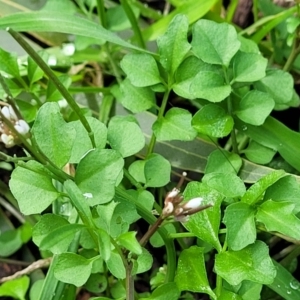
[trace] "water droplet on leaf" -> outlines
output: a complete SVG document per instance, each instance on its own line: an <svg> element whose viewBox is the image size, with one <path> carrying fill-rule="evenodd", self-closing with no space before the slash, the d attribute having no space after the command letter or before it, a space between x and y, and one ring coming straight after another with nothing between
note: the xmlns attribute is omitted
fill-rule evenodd
<svg viewBox="0 0 300 300"><path fill-rule="evenodd" d="M300 282L296 280L292 280L290 283L290 286L291 288L297 290L295 289L299 289L300 285Z"/></svg>

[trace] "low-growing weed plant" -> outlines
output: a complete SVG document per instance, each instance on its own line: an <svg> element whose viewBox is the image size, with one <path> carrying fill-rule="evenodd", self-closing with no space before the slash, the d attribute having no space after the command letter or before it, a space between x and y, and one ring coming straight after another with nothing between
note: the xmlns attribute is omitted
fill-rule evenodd
<svg viewBox="0 0 300 300"><path fill-rule="evenodd" d="M297 268L300 234L300 176L300 134L270 115L274 111L283 111L300 104L292 75L298 74L299 32L299 5L283 10L276 10L274 4L254 1L254 23L243 31L231 22L237 1L230 1L225 22L221 22L218 12L223 4L216 1L170 1L175 10L164 16L136 1L105 2L99 1L49 1L40 11L11 14L0 18L0 25L28 54L21 58L0 47L0 113L1 167L10 177L0 178L0 263L12 264L23 260L29 263L19 271L1 278L0 295L20 299L44 300L79 299L142 299L171 300L184 299L243 300L264 299L300 300L300 284L293 274ZM52 31L73 36L73 42L37 51L19 32L36 31L40 34ZM133 36L128 42L112 32L132 28ZM141 32L146 17L156 21ZM146 47L148 41L155 41L154 51ZM258 19L259 10L267 16Z"/></svg>

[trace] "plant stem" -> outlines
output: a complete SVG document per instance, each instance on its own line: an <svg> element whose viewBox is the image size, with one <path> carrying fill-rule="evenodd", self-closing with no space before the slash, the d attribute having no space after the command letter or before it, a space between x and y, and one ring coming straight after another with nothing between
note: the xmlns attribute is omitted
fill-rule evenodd
<svg viewBox="0 0 300 300"><path fill-rule="evenodd" d="M165 228L159 227L158 226L157 230L161 236L165 244L167 255L167 262L168 266L167 271L165 282L170 282L174 280L175 273L176 269L176 254L174 245L173 241L169 238L169 235ZM148 222L151 226L153 223L154 225L157 220L152 214L152 213L145 208L145 207L135 200L135 198L130 196L126 191L118 187L116 189L116 194L127 201L131 202L135 205L138 212L146 222Z"/></svg>
<svg viewBox="0 0 300 300"><path fill-rule="evenodd" d="M161 224L162 224L163 220L161 216L159 216L159 217L156 221L148 230L144 235L139 242L142 247L144 247L149 240L158 229Z"/></svg>
<svg viewBox="0 0 300 300"><path fill-rule="evenodd" d="M285 267L288 267L294 259L298 257L300 254L300 245L297 245L285 258L280 261L280 264Z"/></svg>
<svg viewBox="0 0 300 300"><path fill-rule="evenodd" d="M101 0L97 0L97 9L100 23L105 29L106 27L106 17L105 10L104 1Z"/></svg>
<svg viewBox="0 0 300 300"><path fill-rule="evenodd" d="M141 32L140 27L137 22L136 18L133 12L131 7L127 1L128 0L120 0L120 2L131 24L132 28L133 31L137 41L138 46L144 49L146 49L145 43Z"/></svg>
<svg viewBox="0 0 300 300"><path fill-rule="evenodd" d="M126 270L126 300L134 300L134 280L131 273L132 273L133 263L131 262L127 265Z"/></svg>
<svg viewBox="0 0 300 300"><path fill-rule="evenodd" d="M288 72L292 67L295 60L299 54L300 52L300 47L299 42L297 36L294 40L292 47L292 49L287 61L286 62L283 68L283 72L284 71Z"/></svg>
<svg viewBox="0 0 300 300"><path fill-rule="evenodd" d="M164 114L168 100L170 92L170 89L168 88L163 97L162 103L159 110L156 122L160 121L162 118ZM155 146L156 140L155 134L152 131L152 135L150 140L146 157L148 157L153 151Z"/></svg>
<svg viewBox="0 0 300 300"><path fill-rule="evenodd" d="M89 137L94 148L96 148L94 137L94 133L92 131L90 126L80 108L76 102L64 86L58 79L53 72L37 53L34 50L22 37L21 35L10 28L7 28L7 30L13 37L23 48L51 80L62 95L76 114L86 130L87 130Z"/></svg>
<svg viewBox="0 0 300 300"><path fill-rule="evenodd" d="M134 186L139 190L143 190L143 188L141 184L135 180L135 178L130 174L126 168L123 168L123 171L126 178L130 181L133 186Z"/></svg>
<svg viewBox="0 0 300 300"><path fill-rule="evenodd" d="M239 154L237 142L235 130L234 126L231 132L231 138L233 150L234 153ZM227 99L227 104L228 112L232 117L232 102L230 94Z"/></svg>
<svg viewBox="0 0 300 300"><path fill-rule="evenodd" d="M8 103L10 104L14 111L16 115L19 119L23 119L22 115L21 115L19 110L17 108L14 98L11 93L0 71L0 83L3 89L7 95L7 97L6 98Z"/></svg>

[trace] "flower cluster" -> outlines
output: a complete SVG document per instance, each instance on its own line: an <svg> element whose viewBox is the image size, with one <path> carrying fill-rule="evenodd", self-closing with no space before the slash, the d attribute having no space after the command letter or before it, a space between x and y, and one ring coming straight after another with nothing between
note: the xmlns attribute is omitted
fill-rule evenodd
<svg viewBox="0 0 300 300"><path fill-rule="evenodd" d="M171 192L168 193L165 199L164 203L164 207L162 213L162 218L164 219L170 216L174 216L175 220L177 221L184 222L188 220L189 215L191 215L195 213L210 207L213 206L210 204L206 205L202 205L203 199L202 197L197 197L185 202L183 202L183 197L184 196L180 195L180 191L178 188L174 188Z"/></svg>
<svg viewBox="0 0 300 300"><path fill-rule="evenodd" d="M9 148L19 143L20 142L16 133L11 130L5 121L9 121L18 133L24 136L27 136L29 132L30 128L28 124L23 120L18 118L16 114L11 106L3 106L1 109L0 121L0 140L4 143L7 148ZM2 116L4 116L4 118L1 117Z"/></svg>

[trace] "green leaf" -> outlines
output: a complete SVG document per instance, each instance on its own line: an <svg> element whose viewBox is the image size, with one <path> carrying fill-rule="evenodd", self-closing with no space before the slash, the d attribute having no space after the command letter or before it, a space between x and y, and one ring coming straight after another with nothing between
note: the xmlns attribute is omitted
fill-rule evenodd
<svg viewBox="0 0 300 300"><path fill-rule="evenodd" d="M73 145L71 157L69 161L71 163L78 163L85 154L93 148L91 141L89 137L88 133L82 124L80 120L70 122L67 124L75 129L76 133L75 141ZM107 136L107 129L105 125L101 122L95 118L87 116L86 119L90 126L94 134L95 144L96 142L96 148L101 149L106 146Z"/></svg>
<svg viewBox="0 0 300 300"><path fill-rule="evenodd" d="M47 236L43 238L39 245L39 249L42 250L48 250L52 252L54 254L59 254L67 251L70 245L73 240L76 233L85 227L81 224L67 224L55 229L48 234L47 235Z"/></svg>
<svg viewBox="0 0 300 300"><path fill-rule="evenodd" d="M72 284L78 287L82 286L88 279L91 273L93 261L85 258L77 254L73 253L63 253L58 256L57 262L54 268L54 276L59 280L63 282Z"/></svg>
<svg viewBox="0 0 300 300"><path fill-rule="evenodd" d="M244 153L247 159L253 162L260 164L265 164L270 163L276 153L277 152L272 149L264 146L252 140L251 140L248 146L245 150L241 151L241 153Z"/></svg>
<svg viewBox="0 0 300 300"><path fill-rule="evenodd" d="M13 230L8 230L0 233L0 256L3 257L7 257L11 255L21 248L22 244L23 244L20 230L16 229L11 229Z"/></svg>
<svg viewBox="0 0 300 300"><path fill-rule="evenodd" d="M249 205L245 203L238 202L231 204L226 208L224 217L223 221L226 225L227 231L227 241L229 248L236 251L244 248L250 244L254 243L256 239L256 228L255 221L254 216L255 218L255 212L254 208Z"/></svg>
<svg viewBox="0 0 300 300"><path fill-rule="evenodd" d="M254 84L256 89L267 93L272 97L276 104L283 104L287 103L292 99L293 95L293 87L294 83L292 75L287 72L277 69L272 70L268 70L265 77L260 80Z"/></svg>
<svg viewBox="0 0 300 300"><path fill-rule="evenodd" d="M140 255L142 254L142 248L138 242L136 238L136 232L130 231L128 232L126 232L120 235L117 240L120 245L128 250L133 253Z"/></svg>
<svg viewBox="0 0 300 300"><path fill-rule="evenodd" d="M62 227L69 224L69 222L64 218L60 216L53 214L45 214L43 215L42 215L38 222L34 225L32 234L33 242L38 246L39 246L42 240L50 233L54 230Z"/></svg>
<svg viewBox="0 0 300 300"><path fill-rule="evenodd" d="M205 267L204 258L203 248L194 246L183 250L180 254L178 262L177 272L175 277L175 281L180 291L184 291L201 292L210 295L213 299L217 299L214 293L211 289L208 281Z"/></svg>
<svg viewBox="0 0 300 300"><path fill-rule="evenodd" d="M68 34L80 35L97 39L102 43L103 40L128 48L144 51L144 50L132 45L129 43L123 40L115 34L105 29L100 25L95 22L89 20L82 17L66 13L66 11L40 11L34 12L18 13L2 17L0 21L0 29L7 29L5 28L10 27L17 31L28 31L41 32L45 31L52 32L60 32Z"/></svg>
<svg viewBox="0 0 300 300"><path fill-rule="evenodd" d="M126 74L132 84L137 87L144 87L154 85L161 82L159 71L155 59L151 55L147 54L128 54L121 60L120 64L123 70Z"/></svg>
<svg viewBox="0 0 300 300"><path fill-rule="evenodd" d="M77 183L83 194L91 194L91 198L86 199L86 202L91 206L98 204L109 202L113 197L115 192L115 188L122 173L124 161L117 151L109 149L95 149L87 154L80 162L77 167L75 178L75 182Z"/></svg>
<svg viewBox="0 0 300 300"><path fill-rule="evenodd" d="M300 285L299 281L294 278L290 272L279 263L274 260L273 261L273 262L276 268L277 272L276 276L273 282L267 286L274 291L284 299L287 300L293 300L300 299L300 288L299 290Z"/></svg>
<svg viewBox="0 0 300 300"><path fill-rule="evenodd" d="M0 49L0 70L11 76L16 78L19 79L21 78L17 61L17 57L16 53L7 52L1 48Z"/></svg>
<svg viewBox="0 0 300 300"><path fill-rule="evenodd" d="M166 300L164 299L173 300L178 300L180 297L180 292L178 289L177 285L173 282L169 282L161 285L156 289L152 292L151 296L148 298L146 299L157 300Z"/></svg>
<svg viewBox="0 0 300 300"><path fill-rule="evenodd" d="M39 110L34 124L32 128L33 133L36 141L39 147L46 156L54 163L61 168L69 161L75 137L75 130L69 126L64 120L60 113L60 109L57 103L45 103Z"/></svg>
<svg viewBox="0 0 300 300"><path fill-rule="evenodd" d="M144 186L151 187L161 187L166 185L170 180L171 167L169 161L160 155L156 154L151 154L151 155L147 157L145 164L144 171L146 181L146 185Z"/></svg>
<svg viewBox="0 0 300 300"><path fill-rule="evenodd" d="M272 98L269 94L255 90L251 90L241 100L235 113L241 120L249 124L256 125L254 126L262 125L273 109L274 107L274 102Z"/></svg>
<svg viewBox="0 0 300 300"><path fill-rule="evenodd" d="M194 116L192 120L192 124L195 129L199 132L213 137L222 137L226 136L230 133L233 128L234 123L232 117L226 113L222 107L212 104L208 104L201 108Z"/></svg>
<svg viewBox="0 0 300 300"><path fill-rule="evenodd" d="M237 174L242 166L242 160L238 154L232 153L222 149L217 149L210 153L208 157L206 166L205 170L205 174L212 173L212 172L221 173L233 173Z"/></svg>
<svg viewBox="0 0 300 300"><path fill-rule="evenodd" d="M272 200L268 200L259 206L256 217L258 221L263 223L268 231L276 231L283 234L296 240L300 240L300 221L293 213L295 205L293 203L285 202L277 202Z"/></svg>
<svg viewBox="0 0 300 300"><path fill-rule="evenodd" d="M23 165L16 168L13 172L9 184L11 191L15 197L18 202L19 207L21 212L26 215L35 214L40 213L48 207L59 195L58 191L54 187L52 183L51 173L42 165L35 161L28 161Z"/></svg>
<svg viewBox="0 0 300 300"><path fill-rule="evenodd" d="M172 76L191 47L187 40L187 36L189 25L188 19L185 15L177 14L172 20L168 27L167 31L161 36L157 39L157 43L159 51L160 57L160 62L167 72Z"/></svg>
<svg viewBox="0 0 300 300"><path fill-rule="evenodd" d="M216 4L216 0L208 0L204 2L197 2L189 0L190 1L180 2L181 5L165 16L161 18L156 22L148 27L143 31L143 36L145 40L154 40L165 32L169 24L174 17L178 14L183 14L187 16L189 20L190 24L192 24L198 20L202 17Z"/></svg>
<svg viewBox="0 0 300 300"><path fill-rule="evenodd" d="M153 256L144 248L142 248L142 252L141 255L138 256L136 260L133 260L133 264L134 266L132 271L132 275L139 274L143 273L151 269L151 268L153 264Z"/></svg>
<svg viewBox="0 0 300 300"><path fill-rule="evenodd" d="M283 158L291 165L299 171L300 171L300 160L297 158L300 157L300 133L293 131L272 117L268 117L264 123L264 124L258 127L256 126L245 124L238 120L235 120L235 125L239 130L243 130L250 137L257 142L265 146L273 149L278 151Z"/></svg>
<svg viewBox="0 0 300 300"><path fill-rule="evenodd" d="M112 217L114 213L114 211L116 207L119 203L115 202L116 201L112 201L108 203L103 205L97 205L96 209L99 216L101 216L101 217L96 219L95 222L96 226L101 229L102 229L108 233L110 236L111 234L111 227Z"/></svg>
<svg viewBox="0 0 300 300"><path fill-rule="evenodd" d="M252 281L244 280L241 284L241 286L238 291L238 293L242 298L244 300L260 300L261 298L261 296L262 284L259 284Z"/></svg>
<svg viewBox="0 0 300 300"><path fill-rule="evenodd" d="M241 201L250 205L253 205L260 200L263 194L267 188L273 184L278 180L287 174L282 170L274 170L274 171L270 173L263 177L250 187L243 196L241 200Z"/></svg>
<svg viewBox="0 0 300 300"><path fill-rule="evenodd" d="M205 175L202 180L206 185L216 190L220 193L226 197L238 197L242 196L245 192L245 186L243 182L236 174L232 173L217 173L213 172L215 173L210 173Z"/></svg>
<svg viewBox="0 0 300 300"><path fill-rule="evenodd" d="M107 28L112 31L122 31L126 29L130 29L131 25L130 21L127 16L122 5L117 5L115 6L109 7L106 11L106 16ZM132 5L131 8L135 18L139 18L139 9L136 7ZM95 3L94 1L95 5L96 7L96 1Z"/></svg>
<svg viewBox="0 0 300 300"><path fill-rule="evenodd" d="M225 279L228 283L232 285L236 285L240 284L244 280L248 280L264 284L268 284L272 283L276 275L276 270L268 253L269 251L268 247L264 243L260 241L256 241L255 244L247 246L247 247L241 250L237 251L228 250L228 251L217 254L215 260L215 270L218 275Z"/></svg>
<svg viewBox="0 0 300 300"><path fill-rule="evenodd" d="M207 159L210 153L216 150L221 151L216 144L210 140L204 137L196 137L196 139L192 141L181 141L157 142L155 146L155 152L158 153L168 159L172 167L178 168L184 171L192 171L203 174L207 163ZM239 173L239 175L244 182L253 183L263 176L274 170L269 167L258 165L247 160L243 159L243 163ZM157 118L158 117L148 112L145 112L135 115L140 125L148 144L150 140L152 132L151 127ZM288 135L291 133L297 140L290 140L283 139L289 144L294 142L295 145L292 150L298 153L300 148L300 143L297 142L300 140L300 134L298 134L289 130ZM245 123L241 123L241 121L237 120L239 129L243 130L242 125L246 126ZM300 162L294 157L290 157L294 163L300 165ZM260 127L248 125L249 127L258 128L257 133L260 133L260 128L265 126L265 124ZM146 156L146 149L142 149L141 155ZM267 135L264 139L270 139ZM285 148L284 143L281 147ZM296 145L299 144L298 149Z"/></svg>
<svg viewBox="0 0 300 300"><path fill-rule="evenodd" d="M132 83L128 80L130 79L125 79L120 85L122 96L119 100L124 107L134 113L136 113L144 111L149 109L155 105L155 95L153 91L148 87L137 87L131 84Z"/></svg>
<svg viewBox="0 0 300 300"><path fill-rule="evenodd" d="M29 287L30 281L29 277L27 276L22 276L22 277L11 280L3 283L0 287L0 296L5 296L12 297L16 299L25 300L25 296Z"/></svg>
<svg viewBox="0 0 300 300"><path fill-rule="evenodd" d="M237 34L235 28L231 25L224 23L219 24L209 20L200 19L194 26L193 29L193 38L192 42L193 52L202 60L207 63L214 64L218 64L228 66L232 58L239 49L240 47L240 43L237 38Z"/></svg>
<svg viewBox="0 0 300 300"><path fill-rule="evenodd" d="M127 157L133 155L137 153L144 147L145 143L145 139L141 130L139 126L136 122L131 120L131 118L120 116L114 116L111 120L108 126L108 141L112 149L119 151L122 157Z"/></svg>
<svg viewBox="0 0 300 300"><path fill-rule="evenodd" d="M211 102L220 102L230 95L231 91L231 86L226 84L225 83L223 76L215 72L211 71L204 71L198 73L193 79L190 86L190 91L194 98L202 98L207 100Z"/></svg>
<svg viewBox="0 0 300 300"><path fill-rule="evenodd" d="M34 60L29 56L28 56L27 60L28 64L27 69L27 73L30 84L31 85L39 80L43 78L44 73L42 69L40 69ZM49 55L46 51L38 51L39 56L46 62L48 61Z"/></svg>
<svg viewBox="0 0 300 300"><path fill-rule="evenodd" d="M107 262L107 267L109 271L110 271L112 275L119 279L124 279L126 276L126 271L122 260L119 254L116 250L114 250L111 252L111 256Z"/></svg>
<svg viewBox="0 0 300 300"><path fill-rule="evenodd" d="M84 230L86 228L81 224L66 224L68 225L63 225L58 228L55 228L47 234L46 235L40 242L35 244L39 244L39 248L42 250L46 250L50 251L55 254L57 254L65 252L69 249L74 242L74 237L80 231ZM48 227L50 227L49 224Z"/></svg>
<svg viewBox="0 0 300 300"><path fill-rule="evenodd" d="M202 183L196 182L189 182L185 190L183 195L185 200L189 200L194 198L199 197L203 198L203 205L212 204L213 206L198 213L194 214L190 216L187 222L181 223L188 231L193 233L200 239L212 245L217 251L221 251L222 248L220 244L218 234L219 234L219 230L221 215L220 207L223 197L218 193L206 185Z"/></svg>
<svg viewBox="0 0 300 300"><path fill-rule="evenodd" d="M294 203L295 207L294 212L295 213L300 211L300 205L299 201L300 197L300 186L295 177L289 175L281 178L272 185L268 187L264 195L264 200L272 199L273 201L277 201L281 202L286 201Z"/></svg>
<svg viewBox="0 0 300 300"><path fill-rule="evenodd" d="M152 127L154 133L158 141L169 140L177 140L188 141L192 140L197 136L197 132L191 125L192 118L191 114L187 110L179 108L171 108L166 114L165 116L155 122Z"/></svg>
<svg viewBox="0 0 300 300"><path fill-rule="evenodd" d="M129 166L128 170L131 176L137 181L141 183L146 183L146 180L144 171L145 163L147 161L141 160L136 160Z"/></svg>
<svg viewBox="0 0 300 300"><path fill-rule="evenodd" d="M22 116L27 123L33 122L35 118L37 113L37 106L27 102L19 99L15 99L17 106L20 111L22 115Z"/></svg>
<svg viewBox="0 0 300 300"><path fill-rule="evenodd" d="M110 258L111 252L111 243L109 233L104 230L103 230L100 228L99 227L96 231L97 236L98 238L98 242L99 250L101 257L104 261L106 261Z"/></svg>
<svg viewBox="0 0 300 300"><path fill-rule="evenodd" d="M84 286L86 290L92 293L99 294L105 292L106 288L107 290L108 282L107 278L105 275L97 273L98 274L91 274L91 275L88 280ZM105 298L103 299L108 299L110 300L110 298ZM88 298L91 299L96 299L94 298ZM100 299L102 298L103 300L102 296Z"/></svg>
<svg viewBox="0 0 300 300"><path fill-rule="evenodd" d="M244 299L239 296L239 295L229 291L225 289L222 289L221 294L218 298L218 300L242 300Z"/></svg>
<svg viewBox="0 0 300 300"><path fill-rule="evenodd" d="M180 65L177 70L175 74L175 83L172 87L175 93L180 96L184 98L191 99L195 98L193 94L191 93L190 88L191 83L196 75L200 72L207 71L219 71L219 66L207 64L195 56L191 55L186 58Z"/></svg>
<svg viewBox="0 0 300 300"><path fill-rule="evenodd" d="M261 79L266 76L267 59L259 54L255 53L249 53L238 51L236 55L234 56L233 61L233 75L234 73L233 80L235 82L253 82Z"/></svg>
<svg viewBox="0 0 300 300"><path fill-rule="evenodd" d="M48 83L46 94L46 97L47 101L52 102L56 102L64 99L60 92L58 90L55 84L50 80ZM72 79L67 74L63 74L63 75L57 77L62 85L67 89L69 88L72 82Z"/></svg>

